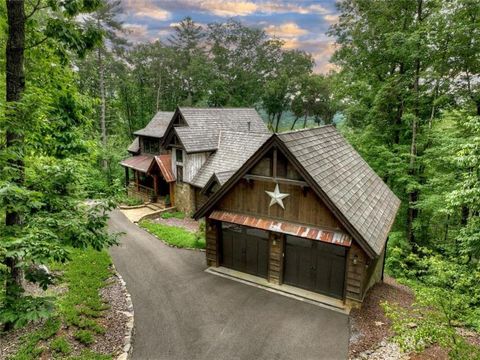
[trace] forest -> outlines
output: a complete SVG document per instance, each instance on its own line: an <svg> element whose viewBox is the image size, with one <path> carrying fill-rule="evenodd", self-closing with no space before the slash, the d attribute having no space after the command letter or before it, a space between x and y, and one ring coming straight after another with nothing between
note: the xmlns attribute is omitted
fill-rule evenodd
<svg viewBox="0 0 480 360"><path fill-rule="evenodd" d="M282 40L268 35L260 28L247 26L234 19L202 26L189 16L177 25L168 40L131 44L125 25L117 19L123 5L117 0L41 0L0 3L0 268L6 283L0 321L8 328L47 316L51 305L46 299L24 296L19 280L20 273L47 287L54 280L29 269L29 264L68 260L70 247L103 249L117 240L104 229L108 213L123 196L123 171L118 164L125 156L134 131L144 127L157 111L173 111L177 106L200 107L255 107L273 132L333 123L403 202L387 246L386 272L414 289L418 303L434 310L422 325L411 330L397 318L399 338L407 346L444 342L458 359L473 350L459 340L454 328L459 324L480 332L480 3L474 0L413 0L391 1L348 0L338 3L340 18L327 32L337 45L331 60L336 69L326 74L315 73L313 56L303 51L286 49ZM14 27L21 36L8 37ZM95 206L85 204L95 198ZM387 306L387 312L400 311Z"/></svg>

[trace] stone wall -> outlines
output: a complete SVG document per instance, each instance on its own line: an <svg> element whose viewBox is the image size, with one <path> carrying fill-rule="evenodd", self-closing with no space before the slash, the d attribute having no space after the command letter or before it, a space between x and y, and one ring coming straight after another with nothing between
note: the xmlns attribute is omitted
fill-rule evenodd
<svg viewBox="0 0 480 360"><path fill-rule="evenodd" d="M186 183L175 183L175 206L179 211L183 212L189 216L193 214L195 210L195 196L193 187Z"/></svg>

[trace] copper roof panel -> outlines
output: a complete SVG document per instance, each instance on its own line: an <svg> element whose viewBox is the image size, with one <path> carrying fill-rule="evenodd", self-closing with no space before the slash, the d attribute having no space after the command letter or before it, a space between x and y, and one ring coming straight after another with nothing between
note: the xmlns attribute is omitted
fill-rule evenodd
<svg viewBox="0 0 480 360"><path fill-rule="evenodd" d="M307 226L285 221L272 220L267 218L258 217L250 215L239 214L226 211L214 210L209 217L210 219L238 224L269 231L277 232L297 236L319 241L347 247L351 247L352 239L349 235L339 231L330 230Z"/></svg>

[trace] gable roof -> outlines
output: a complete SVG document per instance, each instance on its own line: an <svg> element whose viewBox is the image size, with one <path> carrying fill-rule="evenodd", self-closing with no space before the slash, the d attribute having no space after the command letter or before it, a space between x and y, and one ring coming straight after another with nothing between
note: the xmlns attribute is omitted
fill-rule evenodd
<svg viewBox="0 0 480 360"><path fill-rule="evenodd" d="M221 131L220 133L216 152L211 155L197 173L191 182L192 185L203 188L214 174L220 185L222 185L243 165L245 161L253 155L258 149L271 135L264 133Z"/></svg>
<svg viewBox="0 0 480 360"><path fill-rule="evenodd" d="M255 109L251 108L190 108L178 107L175 117L181 115L187 125L179 126L173 126L173 122L169 125L169 129L173 128L183 146L187 153L207 151L213 151L217 149L219 141L218 142L220 131L229 131L259 133L270 133L263 121Z"/></svg>
<svg viewBox="0 0 480 360"><path fill-rule="evenodd" d="M134 132L134 135L146 136L150 137L159 138L163 137L172 117L174 114L174 112L170 112L158 111L155 115L145 128L139 130Z"/></svg>
<svg viewBox="0 0 480 360"><path fill-rule="evenodd" d="M297 166L309 184L330 209L334 212L359 243L370 256L380 255L383 249L400 204L399 200L381 179L332 125L272 135L271 140L266 142L240 169L223 184L195 214L196 218L203 216L236 182L238 178L244 175L266 151L273 143L280 147Z"/></svg>
<svg viewBox="0 0 480 360"><path fill-rule="evenodd" d="M382 251L401 202L396 196L353 147L343 137L334 126L329 125L312 129L279 134L278 137L348 221L358 232L378 256Z"/></svg>

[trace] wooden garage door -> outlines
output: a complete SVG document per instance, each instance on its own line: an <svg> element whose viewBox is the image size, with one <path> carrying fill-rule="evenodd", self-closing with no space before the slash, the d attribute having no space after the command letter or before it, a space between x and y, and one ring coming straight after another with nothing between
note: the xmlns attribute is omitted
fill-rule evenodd
<svg viewBox="0 0 480 360"><path fill-rule="evenodd" d="M328 244L287 235L286 240L285 254L284 275L284 283L339 298L343 298L344 278L345 272L346 248L341 246Z"/></svg>
<svg viewBox="0 0 480 360"><path fill-rule="evenodd" d="M222 228L221 257L221 265L229 268L266 278L268 273L268 233L265 231L247 228L238 225L223 223Z"/></svg>

